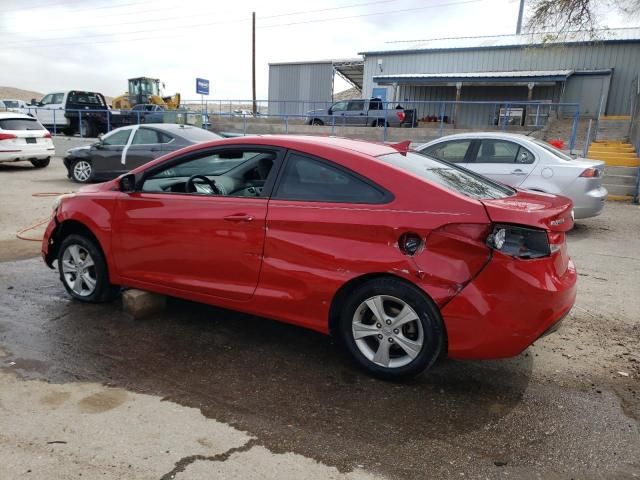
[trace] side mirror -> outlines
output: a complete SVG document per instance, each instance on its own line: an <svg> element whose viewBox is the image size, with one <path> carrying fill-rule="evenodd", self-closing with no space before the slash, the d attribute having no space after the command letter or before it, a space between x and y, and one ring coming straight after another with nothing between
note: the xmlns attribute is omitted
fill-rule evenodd
<svg viewBox="0 0 640 480"><path fill-rule="evenodd" d="M118 186L119 191L125 193L130 193L135 191L136 182L136 178L134 174L127 174L119 179Z"/></svg>
<svg viewBox="0 0 640 480"><path fill-rule="evenodd" d="M37 100L34 98L32 98L30 102L30 105L35 105L37 104Z"/></svg>
<svg viewBox="0 0 640 480"><path fill-rule="evenodd" d="M328 110L328 114L331 115L333 113L332 108L329 108Z"/></svg>

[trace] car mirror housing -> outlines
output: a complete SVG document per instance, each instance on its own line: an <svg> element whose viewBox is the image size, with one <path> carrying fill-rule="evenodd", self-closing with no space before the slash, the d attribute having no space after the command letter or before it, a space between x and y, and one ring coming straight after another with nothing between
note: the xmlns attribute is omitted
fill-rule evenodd
<svg viewBox="0 0 640 480"><path fill-rule="evenodd" d="M136 178L134 174L127 174L119 179L118 184L118 188L120 192L126 193L130 193L135 191L136 183Z"/></svg>

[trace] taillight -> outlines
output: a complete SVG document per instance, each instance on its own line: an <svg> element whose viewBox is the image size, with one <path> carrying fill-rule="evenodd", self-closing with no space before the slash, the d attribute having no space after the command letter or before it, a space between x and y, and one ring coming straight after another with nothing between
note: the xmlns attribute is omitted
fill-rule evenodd
<svg viewBox="0 0 640 480"><path fill-rule="evenodd" d="M396 115L402 123L404 121L405 117L406 116L404 111L398 110L397 112L396 110Z"/></svg>
<svg viewBox="0 0 640 480"><path fill-rule="evenodd" d="M52 138L52 136L50 132L46 132L43 137L44 138Z"/></svg>
<svg viewBox="0 0 640 480"><path fill-rule="evenodd" d="M593 178L600 177L601 173L599 169L592 167L585 169L580 175L580 177L591 178Z"/></svg>
<svg viewBox="0 0 640 480"><path fill-rule="evenodd" d="M562 246L565 242L565 233L563 232L550 231L547 234L551 253L554 253L560 250Z"/></svg>
<svg viewBox="0 0 640 480"><path fill-rule="evenodd" d="M0 133L0 140L4 140L15 139L18 137L16 135L8 133Z"/></svg>
<svg viewBox="0 0 640 480"><path fill-rule="evenodd" d="M530 259L548 256L552 253L549 236L545 230L503 224L501 225L495 225L492 231L487 238L487 245L491 248L504 254L524 259Z"/></svg>

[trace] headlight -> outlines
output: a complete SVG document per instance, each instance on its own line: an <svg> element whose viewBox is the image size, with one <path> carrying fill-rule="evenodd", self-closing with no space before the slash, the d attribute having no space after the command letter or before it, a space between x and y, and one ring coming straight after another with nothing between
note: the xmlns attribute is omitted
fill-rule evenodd
<svg viewBox="0 0 640 480"><path fill-rule="evenodd" d="M509 225L496 225L487 239L487 245L491 248L508 255L525 259L530 259L548 256L552 253L547 232L545 230Z"/></svg>
<svg viewBox="0 0 640 480"><path fill-rule="evenodd" d="M75 194L70 193L72 194L63 194L57 197L56 198L52 206L52 209L55 213L59 207L62 201L66 198L71 198L75 196Z"/></svg>

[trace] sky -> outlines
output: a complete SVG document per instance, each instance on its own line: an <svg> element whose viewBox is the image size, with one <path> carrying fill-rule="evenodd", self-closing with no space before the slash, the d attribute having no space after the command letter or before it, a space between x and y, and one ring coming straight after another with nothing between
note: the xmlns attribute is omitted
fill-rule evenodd
<svg viewBox="0 0 640 480"><path fill-rule="evenodd" d="M354 58L359 52L383 46L389 41L514 33L520 0L238 0L232 1L202 0L29 0L0 0L0 84L44 93L72 89L98 91L112 97L125 93L127 78L141 76L160 78L166 85L165 94L181 93L183 99L196 99L195 77L210 79L210 99L251 99L251 13L256 12L256 71L258 99L266 99L268 88L268 63L273 62ZM629 27L627 20L613 12L604 12L607 27ZM335 87L336 92L350 87L337 77Z"/></svg>

